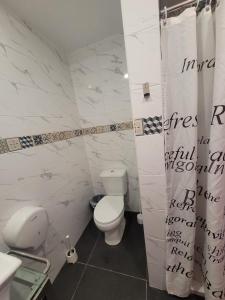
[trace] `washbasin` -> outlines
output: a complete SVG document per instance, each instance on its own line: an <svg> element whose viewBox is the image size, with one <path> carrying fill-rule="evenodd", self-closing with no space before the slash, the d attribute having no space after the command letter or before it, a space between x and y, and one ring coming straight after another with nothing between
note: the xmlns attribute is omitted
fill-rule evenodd
<svg viewBox="0 0 225 300"><path fill-rule="evenodd" d="M5 253L0 252L0 299L3 300L10 300L10 285L14 275L21 264L22 263L21 260L13 256L11 256Z"/></svg>

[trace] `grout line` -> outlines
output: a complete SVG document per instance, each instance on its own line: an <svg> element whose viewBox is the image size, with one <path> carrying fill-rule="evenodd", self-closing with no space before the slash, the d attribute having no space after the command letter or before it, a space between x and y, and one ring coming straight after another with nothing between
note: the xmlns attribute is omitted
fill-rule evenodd
<svg viewBox="0 0 225 300"><path fill-rule="evenodd" d="M79 287L83 277L86 271L87 266L85 265L80 277L80 278L75 289L73 294L71 298L71 300L73 300L76 293L78 289L78 287Z"/></svg>
<svg viewBox="0 0 225 300"><path fill-rule="evenodd" d="M148 300L148 283L146 279L146 300Z"/></svg>
<svg viewBox="0 0 225 300"><path fill-rule="evenodd" d="M119 272L109 269L100 267L90 264L89 263L97 246L97 244L100 238L101 233L99 232L97 236L93 246L88 257L87 261L85 262L78 261L77 264L83 265L84 267L79 280L72 296L70 300L75 300L76 295L81 283L86 272L88 267L98 269L104 271L113 273L119 275L127 277L138 280L144 281L145 283L145 287L146 293L145 291L146 296L146 300L147 300L147 294L148 288L147 290L148 283L147 279L142 278Z"/></svg>
<svg viewBox="0 0 225 300"><path fill-rule="evenodd" d="M87 264L83 262L77 261L76 264L85 265L86 267Z"/></svg>
<svg viewBox="0 0 225 300"><path fill-rule="evenodd" d="M98 134L114 132L118 132L126 130L133 130L133 120L128 120L130 121L118 122L112 124L95 126L91 127L75 129L71 129L60 131L56 131L39 134L33 134L14 137L2 138L0 136L0 155L7 153L15 152L27 149L30 149L37 146L42 146L53 143L67 140L82 136L89 136L93 134Z"/></svg>
<svg viewBox="0 0 225 300"><path fill-rule="evenodd" d="M78 262L76 263L84 265L84 269L81 274L80 278L78 282L75 290L71 298L71 300L75 300L75 298L74 298L77 292L81 282L84 276L87 269L88 263L97 245L97 243L99 239L100 233L98 233L98 235L91 251L89 255L86 263L82 263Z"/></svg>
<svg viewBox="0 0 225 300"><path fill-rule="evenodd" d="M80 263L82 262L77 262L77 263L85 265L85 266L97 269L104 271L106 271L117 274L118 275L120 275L128 277L139 280L147 282L147 279L142 278L138 277L123 273L109 269L104 268L100 267L90 264L86 263L88 264Z"/></svg>
<svg viewBox="0 0 225 300"><path fill-rule="evenodd" d="M88 264L91 259L95 249L96 249L97 244L100 238L101 233L99 231L96 239L96 240L92 249L87 260L86 265L88 265Z"/></svg>

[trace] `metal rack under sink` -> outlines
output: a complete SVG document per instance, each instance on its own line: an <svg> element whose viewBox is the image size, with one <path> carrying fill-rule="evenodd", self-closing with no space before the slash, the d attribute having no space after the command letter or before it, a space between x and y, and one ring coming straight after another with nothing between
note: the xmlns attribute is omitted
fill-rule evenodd
<svg viewBox="0 0 225 300"><path fill-rule="evenodd" d="M22 259L23 263L21 267L17 271L15 275L11 284L10 291L10 299L13 300L55 300L56 298L50 280L48 276L48 272L50 268L50 263L48 259L29 254L28 253L12 250L7 253L10 255L12 255ZM36 262L36 267L34 270L33 265ZM44 263L44 269L43 265Z"/></svg>

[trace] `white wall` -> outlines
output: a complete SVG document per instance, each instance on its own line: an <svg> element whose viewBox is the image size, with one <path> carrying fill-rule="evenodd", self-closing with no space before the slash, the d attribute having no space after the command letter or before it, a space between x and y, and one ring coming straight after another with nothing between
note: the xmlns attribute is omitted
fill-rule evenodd
<svg viewBox="0 0 225 300"><path fill-rule="evenodd" d="M161 78L160 71L160 41L158 0L121 0L127 60L130 83L131 100L134 119L153 117L162 115ZM164 158L164 142L163 133L150 135L136 136L135 140L137 153L138 170L139 176L141 199L143 211L145 239L146 243L149 278L149 282L150 286L165 290L165 216L166 204L165 181ZM151 97L146 100L143 98L142 84L149 81Z"/></svg>
<svg viewBox="0 0 225 300"><path fill-rule="evenodd" d="M72 139L13 152L0 155L0 232L10 216L20 208L29 205L36 205L46 207L50 220L47 241L43 251L52 262L51 278L54 278L64 262L64 235L71 234L73 244L77 241L90 218L88 203L93 194L91 180L88 167L83 138L79 137ZM63 61L55 50L50 48L27 27L0 7L0 133L0 138L16 137L25 135L36 134L79 128L79 118L68 66ZM0 235L0 237L0 251L7 250Z"/></svg>
<svg viewBox="0 0 225 300"><path fill-rule="evenodd" d="M124 40L124 35L118 34L105 39L96 43L80 49L71 54L70 61L70 65L77 102L79 112L81 120L81 124L82 128L103 125L114 124L118 122L124 122L132 120L131 104L129 90L129 81L123 77L127 73L127 69ZM104 189L99 175L102 170L110 168L126 168L128 173L129 187L129 198L126 202L128 210L138 211L140 198L139 193L136 154L133 131L131 128L130 130L85 136L85 143L95 194L104 193Z"/></svg>
<svg viewBox="0 0 225 300"><path fill-rule="evenodd" d="M127 87L128 82L122 77L126 70L125 57L121 44L122 38L101 42L72 57L71 69L77 96L75 100L69 70L55 50L51 49L23 24L0 8L0 111L0 137L4 138L79 128L78 106L81 117L81 127L86 127L131 120L130 99ZM82 137L0 155L0 202L1 206L0 231L11 215L21 207L28 205L42 205L48 210L50 221L48 236L44 251L52 263L51 277L54 278L64 262L64 237L68 232L72 237L72 242L76 242L89 219L88 201L92 195L92 181L96 194L103 191L98 175L103 168L126 166L128 169L131 195L129 209L137 210L139 194L137 180L136 157L132 130L117 132L111 132L97 135L85 136L85 145ZM136 1L122 0L122 4L126 49L128 64L133 118L139 118L162 115L160 68L159 19L157 0L152 1L142 0ZM150 281L151 286L164 288L165 230L164 226L165 206L165 179L163 157L163 134L135 137L144 221ZM142 83L148 81L151 86L151 97L149 101L144 100L142 94ZM0 250L4 251L6 248L0 236ZM91 178L87 160L85 149L87 150L91 173Z"/></svg>

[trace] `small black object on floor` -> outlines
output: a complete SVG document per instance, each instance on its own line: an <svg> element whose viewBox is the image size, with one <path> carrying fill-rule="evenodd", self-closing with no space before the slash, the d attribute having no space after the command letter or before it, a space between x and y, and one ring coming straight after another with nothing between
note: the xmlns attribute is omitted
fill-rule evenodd
<svg viewBox="0 0 225 300"><path fill-rule="evenodd" d="M123 238L120 244L116 246L108 246L104 240L104 234L98 230L92 220L88 225L76 246L78 254L78 262L73 265L65 264L54 283L54 287L59 300L147 300L175 300L179 298L169 295L165 292L154 289L148 287L147 276L147 270L143 226L138 224L135 213L125 213L126 222L126 226ZM202 298L195 296L191 296L187 300L197 300Z"/></svg>

